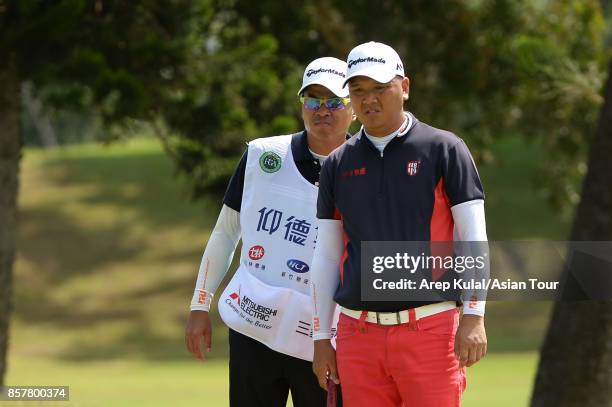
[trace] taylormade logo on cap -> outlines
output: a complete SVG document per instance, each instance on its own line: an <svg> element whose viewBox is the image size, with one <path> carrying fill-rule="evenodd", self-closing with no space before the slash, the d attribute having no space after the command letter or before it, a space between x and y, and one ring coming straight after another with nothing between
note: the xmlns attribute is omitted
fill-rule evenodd
<svg viewBox="0 0 612 407"><path fill-rule="evenodd" d="M378 58L378 59L372 57L369 57L365 58L359 58L355 60L349 60L348 63L348 68L354 67L353 66L363 62L371 62L382 63L382 64L386 63L386 60L382 58Z"/></svg>
<svg viewBox="0 0 612 407"><path fill-rule="evenodd" d="M328 73L341 76L342 78L346 77L345 73L339 72L333 69L330 69L320 68L315 70L313 69L309 69L306 74L307 77L321 73Z"/></svg>
<svg viewBox="0 0 612 407"><path fill-rule="evenodd" d="M348 68L347 75L344 85L352 78L358 76L365 76L375 80L381 83L386 83L392 80L396 76L404 77L405 75L402 61L396 51L388 45L377 42L367 42L352 49L347 59Z"/></svg>
<svg viewBox="0 0 612 407"><path fill-rule="evenodd" d="M297 95L301 95L308 86L313 85L320 85L325 87L330 90L333 94L339 97L348 97L348 90L344 86L344 81L346 77L347 66L345 62L336 58L330 57L323 57L312 61L306 68L303 76L302 85Z"/></svg>

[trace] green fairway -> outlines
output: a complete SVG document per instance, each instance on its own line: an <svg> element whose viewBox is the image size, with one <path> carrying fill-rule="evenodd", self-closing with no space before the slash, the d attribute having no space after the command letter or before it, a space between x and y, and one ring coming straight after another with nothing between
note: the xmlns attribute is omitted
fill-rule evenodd
<svg viewBox="0 0 612 407"><path fill-rule="evenodd" d="M191 360L184 347L183 332L201 254L221 204L220 197L191 202L187 183L175 174L170 162L154 139L137 139L105 146L81 145L50 151L26 149L22 167L18 252L15 267L14 311L12 320L7 385L46 384L71 385L72 406L172 406L187 405L222 406L227 404L227 331L213 308L213 351L206 366ZM486 320L490 353L485 361L470 370L465 406L523 406L528 398L535 369L536 355L547 325L550 303L527 304L490 302ZM491 239L562 239L568 224L546 208L543 198L532 190L526 177L534 150L517 140L499 145L502 159L496 164L479 168L487 191L488 230Z"/></svg>
<svg viewBox="0 0 612 407"><path fill-rule="evenodd" d="M488 406L503 407L517 407L528 406L537 366L537 352L521 352L519 353L495 353L489 354L478 364L468 369L468 386L462 402L464 407Z"/></svg>
<svg viewBox="0 0 612 407"><path fill-rule="evenodd" d="M228 382L227 362L218 360L204 363L192 361L99 361L85 364L50 360L39 360L16 357L11 359L12 368L8 380L9 385L39 384L70 385L70 402L52 404L56 406L89 406L93 407L112 406L149 406L153 407L172 406L177 407L198 405L208 407L227 406ZM536 362L535 352L490 354L480 364L468 369L468 388L464 397L463 407L491 406L500 407L516 407L527 406Z"/></svg>

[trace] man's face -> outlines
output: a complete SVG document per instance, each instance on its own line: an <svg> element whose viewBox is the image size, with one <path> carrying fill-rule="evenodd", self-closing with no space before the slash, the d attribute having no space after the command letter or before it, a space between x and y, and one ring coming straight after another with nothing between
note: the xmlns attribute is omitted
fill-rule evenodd
<svg viewBox="0 0 612 407"><path fill-rule="evenodd" d="M353 111L350 103L339 110L331 110L324 104L320 106L317 110L311 110L302 105L302 115L305 127L308 133L320 137L338 136L344 137L352 120ZM336 98L337 96L331 92L328 88L320 85L310 85L305 90L303 96L320 99Z"/></svg>
<svg viewBox="0 0 612 407"><path fill-rule="evenodd" d="M376 136L384 136L391 133L396 130L401 123L397 123L398 120L403 120L403 102L408 99L409 89L409 79L397 77L387 83L380 83L368 77L362 76L358 76L351 79L348 84L352 105L358 119L362 123L369 134Z"/></svg>

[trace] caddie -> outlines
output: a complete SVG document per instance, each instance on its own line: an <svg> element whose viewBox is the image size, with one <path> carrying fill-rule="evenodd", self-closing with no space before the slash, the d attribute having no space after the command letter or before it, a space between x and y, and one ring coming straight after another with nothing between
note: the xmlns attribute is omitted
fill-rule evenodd
<svg viewBox="0 0 612 407"><path fill-rule="evenodd" d="M229 183L218 219L202 257L185 334L186 348L196 358L203 359L203 352L211 349L212 328L209 315L211 301L230 265L238 240L243 240L239 266L226 288L218 297L218 308L221 317L229 328L230 362L230 405L235 407L254 406L265 407L285 405L290 390L295 407L325 406L326 393L320 388L312 371L313 348L309 291L311 262L317 236L316 221L316 203L321 165L330 152L345 142L353 114L348 92L345 87L346 63L336 58L326 57L314 60L306 67L298 94L302 105L302 114L305 130L294 134L256 139L250 142Z"/></svg>

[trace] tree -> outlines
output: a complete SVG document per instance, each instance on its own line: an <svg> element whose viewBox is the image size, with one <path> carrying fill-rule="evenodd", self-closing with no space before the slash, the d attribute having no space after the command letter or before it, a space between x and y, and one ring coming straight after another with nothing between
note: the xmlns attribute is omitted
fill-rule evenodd
<svg viewBox="0 0 612 407"><path fill-rule="evenodd" d="M191 49L194 20L206 20L205 2L154 0L142 2L66 0L48 1L15 1L0 1L0 87L2 91L0 95L0 385L3 384L8 344L8 328L11 306L12 268L15 250L19 162L21 157L20 100L20 84L29 80L37 87L54 84L57 91L45 102L73 108L86 107L96 108L106 125L123 123L128 119L150 120L155 111L172 99L173 93L181 80L181 72Z"/></svg>
<svg viewBox="0 0 612 407"><path fill-rule="evenodd" d="M19 137L15 137L19 130L19 114L18 104L19 98L15 97L18 93L18 84L14 61L4 60L0 66L0 88L4 90L0 94L0 128L2 132L0 136L0 385L4 384L2 380L6 368L5 357L8 342L8 327L10 315L10 302L12 282L12 266L15 252L16 208L20 151L21 147Z"/></svg>
<svg viewBox="0 0 612 407"><path fill-rule="evenodd" d="M297 128L298 109L293 93L300 79L300 67L292 59L281 58L277 40L268 33L257 33L248 28L243 17L235 12L235 1L148 0L139 2L112 0L72 0L34 1L0 0L0 86L3 91L0 102L0 386L4 378L11 304L12 270L15 248L18 179L22 140L20 121L20 85L26 82L45 92L33 93L49 106L96 114L107 128L107 138L117 137L124 125L136 120L150 123L179 167L192 176L195 195L219 191L224 187L245 140L261 134L283 132ZM296 27L288 26L285 31L288 36ZM301 19L295 8L295 19Z"/></svg>
<svg viewBox="0 0 612 407"><path fill-rule="evenodd" d="M560 301L555 304L547 335L541 350L541 356L531 406L536 407L558 406L563 407L599 407L612 405L612 302L585 301L577 302ZM610 176L612 172L612 161L609 157L612 153L612 61L608 73L608 79L604 91L604 100L595 137L590 149L587 174L584 180L580 204L577 209L571 236L571 241L612 241L612 188L610 188ZM568 278L565 289L571 291L577 289L575 280Z"/></svg>
<svg viewBox="0 0 612 407"><path fill-rule="evenodd" d="M503 136L522 134L530 140L544 144L555 165L542 165L537 178L554 206L560 208L576 204L578 183L584 174L586 152L601 99L599 94L605 67L602 58L604 22L598 0L565 0L550 2L527 0L442 1L376 2L357 0L350 2L317 0L281 3L275 0L262 0L255 3L237 1L215 2L212 23L200 26L200 34L208 39L198 52L203 63L192 71L201 96L200 122L181 120L198 126L202 132L183 132L167 139L167 145L182 171L194 182L195 195L223 191L234 164L229 158L238 157L244 149L244 141L260 136L298 130L298 106L292 90L299 87L300 67L321 54L344 59L353 45L370 40L381 41L393 46L403 59L412 84L408 106L420 119L454 131L468 141L476 159L482 161L491 159L491 146Z"/></svg>

